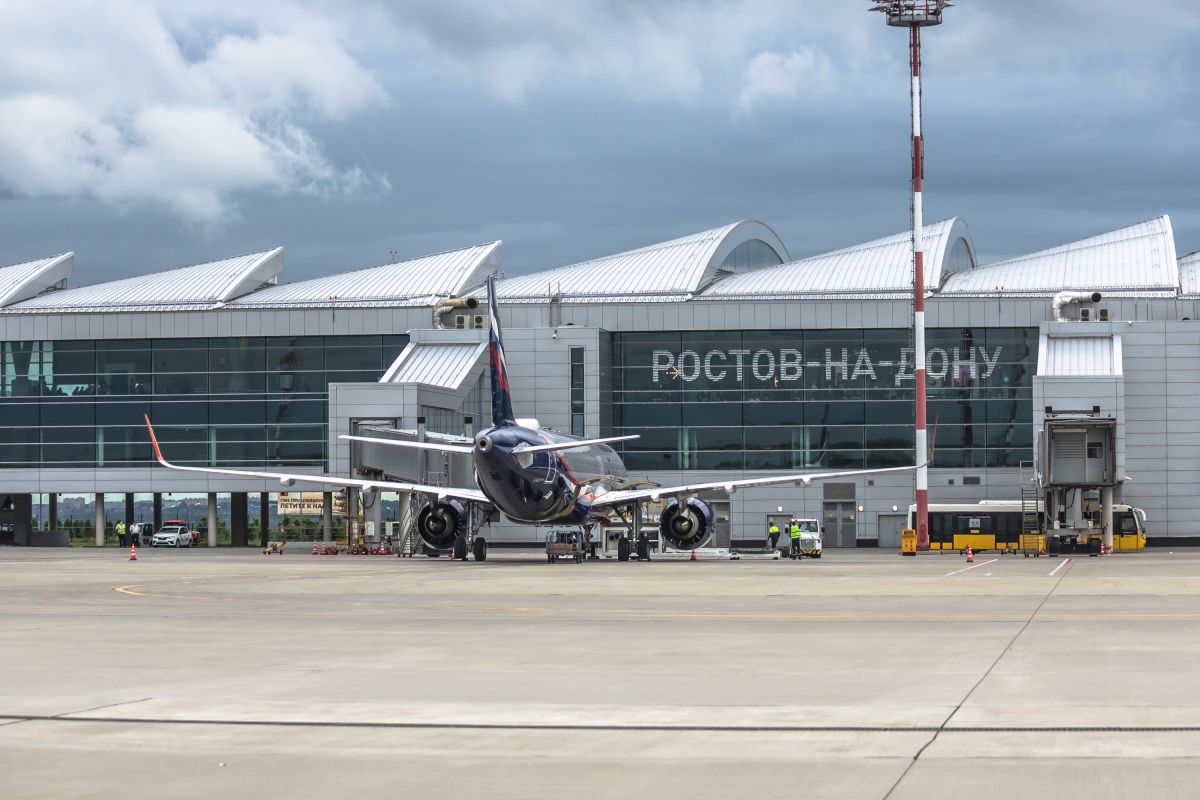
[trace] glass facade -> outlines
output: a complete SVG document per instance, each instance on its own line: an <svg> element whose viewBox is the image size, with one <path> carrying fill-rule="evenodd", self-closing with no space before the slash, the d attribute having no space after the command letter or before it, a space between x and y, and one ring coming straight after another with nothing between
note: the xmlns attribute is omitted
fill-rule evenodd
<svg viewBox="0 0 1200 800"><path fill-rule="evenodd" d="M585 376L584 347L571 347L569 351L570 361L570 433L575 436L584 436L585 424Z"/></svg>
<svg viewBox="0 0 1200 800"><path fill-rule="evenodd" d="M731 251L721 264L721 269L725 271L740 272L782 264L781 258L769 244L758 239L752 239L741 243Z"/></svg>
<svg viewBox="0 0 1200 800"><path fill-rule="evenodd" d="M909 329L870 329L862 330L645 332L613 333L613 417L615 434L640 434L640 439L623 443L625 463L632 470L848 469L899 466L913 463L914 433L913 353ZM928 421L935 448L934 467L1009 467L1032 458L1032 381L1037 363L1037 328L956 328L927 330Z"/></svg>
<svg viewBox="0 0 1200 800"><path fill-rule="evenodd" d="M365 335L85 341L0 342L0 463L8 467L119 467L144 465L153 459L142 416L149 413L168 458L190 465L325 465L327 458L327 387L330 382L376 381L408 342L406 335Z"/></svg>

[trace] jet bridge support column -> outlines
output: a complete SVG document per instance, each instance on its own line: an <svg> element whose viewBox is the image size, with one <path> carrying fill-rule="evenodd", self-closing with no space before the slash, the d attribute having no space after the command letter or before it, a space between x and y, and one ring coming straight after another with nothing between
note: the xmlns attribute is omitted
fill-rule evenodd
<svg viewBox="0 0 1200 800"><path fill-rule="evenodd" d="M102 547L105 543L105 524L104 497L104 493L95 493L95 545Z"/></svg>
<svg viewBox="0 0 1200 800"><path fill-rule="evenodd" d="M365 515L375 541L382 541L383 537L382 524L382 491L376 489L368 494L364 494Z"/></svg>
<svg viewBox="0 0 1200 800"><path fill-rule="evenodd" d="M217 493L209 491L208 496L207 523L207 546L214 549L217 545Z"/></svg>
<svg viewBox="0 0 1200 800"><path fill-rule="evenodd" d="M270 496L268 492L260 492L260 541L259 546L266 549L270 540Z"/></svg>
<svg viewBox="0 0 1200 800"><path fill-rule="evenodd" d="M333 492L322 492L322 523L323 541L332 541L333 516Z"/></svg>

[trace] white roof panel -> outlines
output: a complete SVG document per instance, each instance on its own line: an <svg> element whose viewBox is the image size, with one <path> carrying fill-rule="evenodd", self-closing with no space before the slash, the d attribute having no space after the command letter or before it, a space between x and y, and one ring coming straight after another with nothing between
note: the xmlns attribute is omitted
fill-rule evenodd
<svg viewBox="0 0 1200 800"><path fill-rule="evenodd" d="M420 384L450 389L458 389L475 369L488 345L484 342L437 344L410 343L378 382L397 384Z"/></svg>
<svg viewBox="0 0 1200 800"><path fill-rule="evenodd" d="M727 256L742 243L753 240L765 242L781 260L789 260L786 248L775 232L759 221L744 221L666 242L576 264L506 279L498 284L498 297L505 302L545 302L550 296L557 296L565 302L606 302L612 300L685 300L713 280Z"/></svg>
<svg viewBox="0 0 1200 800"><path fill-rule="evenodd" d="M1043 336L1039 352L1038 377L1077 377L1118 376L1122 374L1120 336L1058 337Z"/></svg>
<svg viewBox="0 0 1200 800"><path fill-rule="evenodd" d="M1132 291L1155 291L1174 294L1179 290L1179 266L1176 260L1174 239L1169 217L1163 216L1116 230L953 276L944 288L943 293L994 296L998 294L1050 295L1065 290L1113 292Z"/></svg>
<svg viewBox="0 0 1200 800"><path fill-rule="evenodd" d="M323 307L348 305L400 307L429 305L448 296L459 296L483 283L488 273L499 268L500 240L489 243L383 265L268 288L240 299L234 307Z"/></svg>
<svg viewBox="0 0 1200 800"><path fill-rule="evenodd" d="M206 308L225 303L275 280L283 266L283 247L267 251L105 283L53 292L27 300L4 310L8 312L108 312L164 310L178 308Z"/></svg>
<svg viewBox="0 0 1200 800"><path fill-rule="evenodd" d="M55 256L0 268L0 307L8 306L37 296L58 284L64 284L72 276L74 264L74 253L70 252Z"/></svg>
<svg viewBox="0 0 1200 800"><path fill-rule="evenodd" d="M824 254L727 278L718 282L704 292L700 299L757 298L784 298L804 296L843 295L866 296L878 294L911 293L913 277L912 235L909 231ZM927 290L936 290L947 273L958 269L970 270L974 264L974 247L965 223L957 218L927 225L924 230L925 282ZM960 239L964 241L967 263L951 265L948 259Z"/></svg>
<svg viewBox="0 0 1200 800"><path fill-rule="evenodd" d="M1188 295L1200 295L1200 251L1189 254L1179 259L1178 264L1181 294Z"/></svg>

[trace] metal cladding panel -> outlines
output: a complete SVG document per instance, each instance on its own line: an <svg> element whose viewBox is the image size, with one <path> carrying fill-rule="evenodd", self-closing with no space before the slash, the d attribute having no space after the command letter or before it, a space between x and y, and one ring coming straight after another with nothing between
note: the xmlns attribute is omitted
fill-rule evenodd
<svg viewBox="0 0 1200 800"><path fill-rule="evenodd" d="M1178 259L1178 266L1180 281L1180 294L1192 296L1200 295L1200 251L1196 251Z"/></svg>
<svg viewBox="0 0 1200 800"><path fill-rule="evenodd" d="M1097 336L1093 337L1045 337L1039 350L1038 377L1121 376L1122 372L1120 336Z"/></svg>
<svg viewBox="0 0 1200 800"><path fill-rule="evenodd" d="M470 375L487 347L487 342L481 343L432 345L428 344L409 344L381 379L379 383L406 384L420 384L451 389L458 389Z"/></svg>
<svg viewBox="0 0 1200 800"><path fill-rule="evenodd" d="M706 289L699 299L822 297L845 295L864 297L911 292L913 277L912 235L906 232L809 258L726 278ZM927 290L936 290L940 284L946 255L960 238L967 241L972 260L974 250L966 225L956 218L928 225L924 228L925 282Z"/></svg>
<svg viewBox="0 0 1200 800"><path fill-rule="evenodd" d="M1180 267L1176 259L1174 239L1169 217L1164 216L1025 256L959 273L949 278L942 294L979 294L992 296L1011 293L1050 294L1065 290L1097 291L1157 291L1173 295L1180 289Z"/></svg>
<svg viewBox="0 0 1200 800"><path fill-rule="evenodd" d="M338 307L346 305L373 306L426 306L449 296L458 296L482 283L488 271L498 269L501 241L494 242L349 272L267 288L243 298L232 306L249 308L284 307Z"/></svg>
<svg viewBox="0 0 1200 800"><path fill-rule="evenodd" d="M714 278L725 257L744 241L759 240L767 243L781 260L789 259L781 239L767 226L757 221L744 221L670 241L585 262L507 279L498 285L498 297L506 302L544 302L549 296L559 296L565 302L584 302L597 303L635 300L639 302L669 302L686 300Z"/></svg>
<svg viewBox="0 0 1200 800"><path fill-rule="evenodd" d="M31 261L0 268L0 308L35 297L56 284L67 280L73 275L74 254L69 252L48 258Z"/></svg>
<svg viewBox="0 0 1200 800"><path fill-rule="evenodd" d="M209 307L234 299L276 279L283 266L283 248L95 285L53 292L33 298L4 309L0 313L33 313L82 311L97 312L145 311Z"/></svg>

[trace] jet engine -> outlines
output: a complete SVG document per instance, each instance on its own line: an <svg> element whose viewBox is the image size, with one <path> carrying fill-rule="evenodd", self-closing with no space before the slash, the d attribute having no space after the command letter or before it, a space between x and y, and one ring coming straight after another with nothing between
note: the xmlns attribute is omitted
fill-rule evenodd
<svg viewBox="0 0 1200 800"><path fill-rule="evenodd" d="M458 500L450 500L445 502L425 504L418 513L417 528L422 540L431 548L439 550L448 550L452 548L457 535L465 532L467 521L467 509L465 504Z"/></svg>
<svg viewBox="0 0 1200 800"><path fill-rule="evenodd" d="M681 504L676 500L672 500L667 503L660 517L660 533L670 545L680 550L689 550L702 546L712 534L714 523L714 513L712 507L696 496L690 496Z"/></svg>

